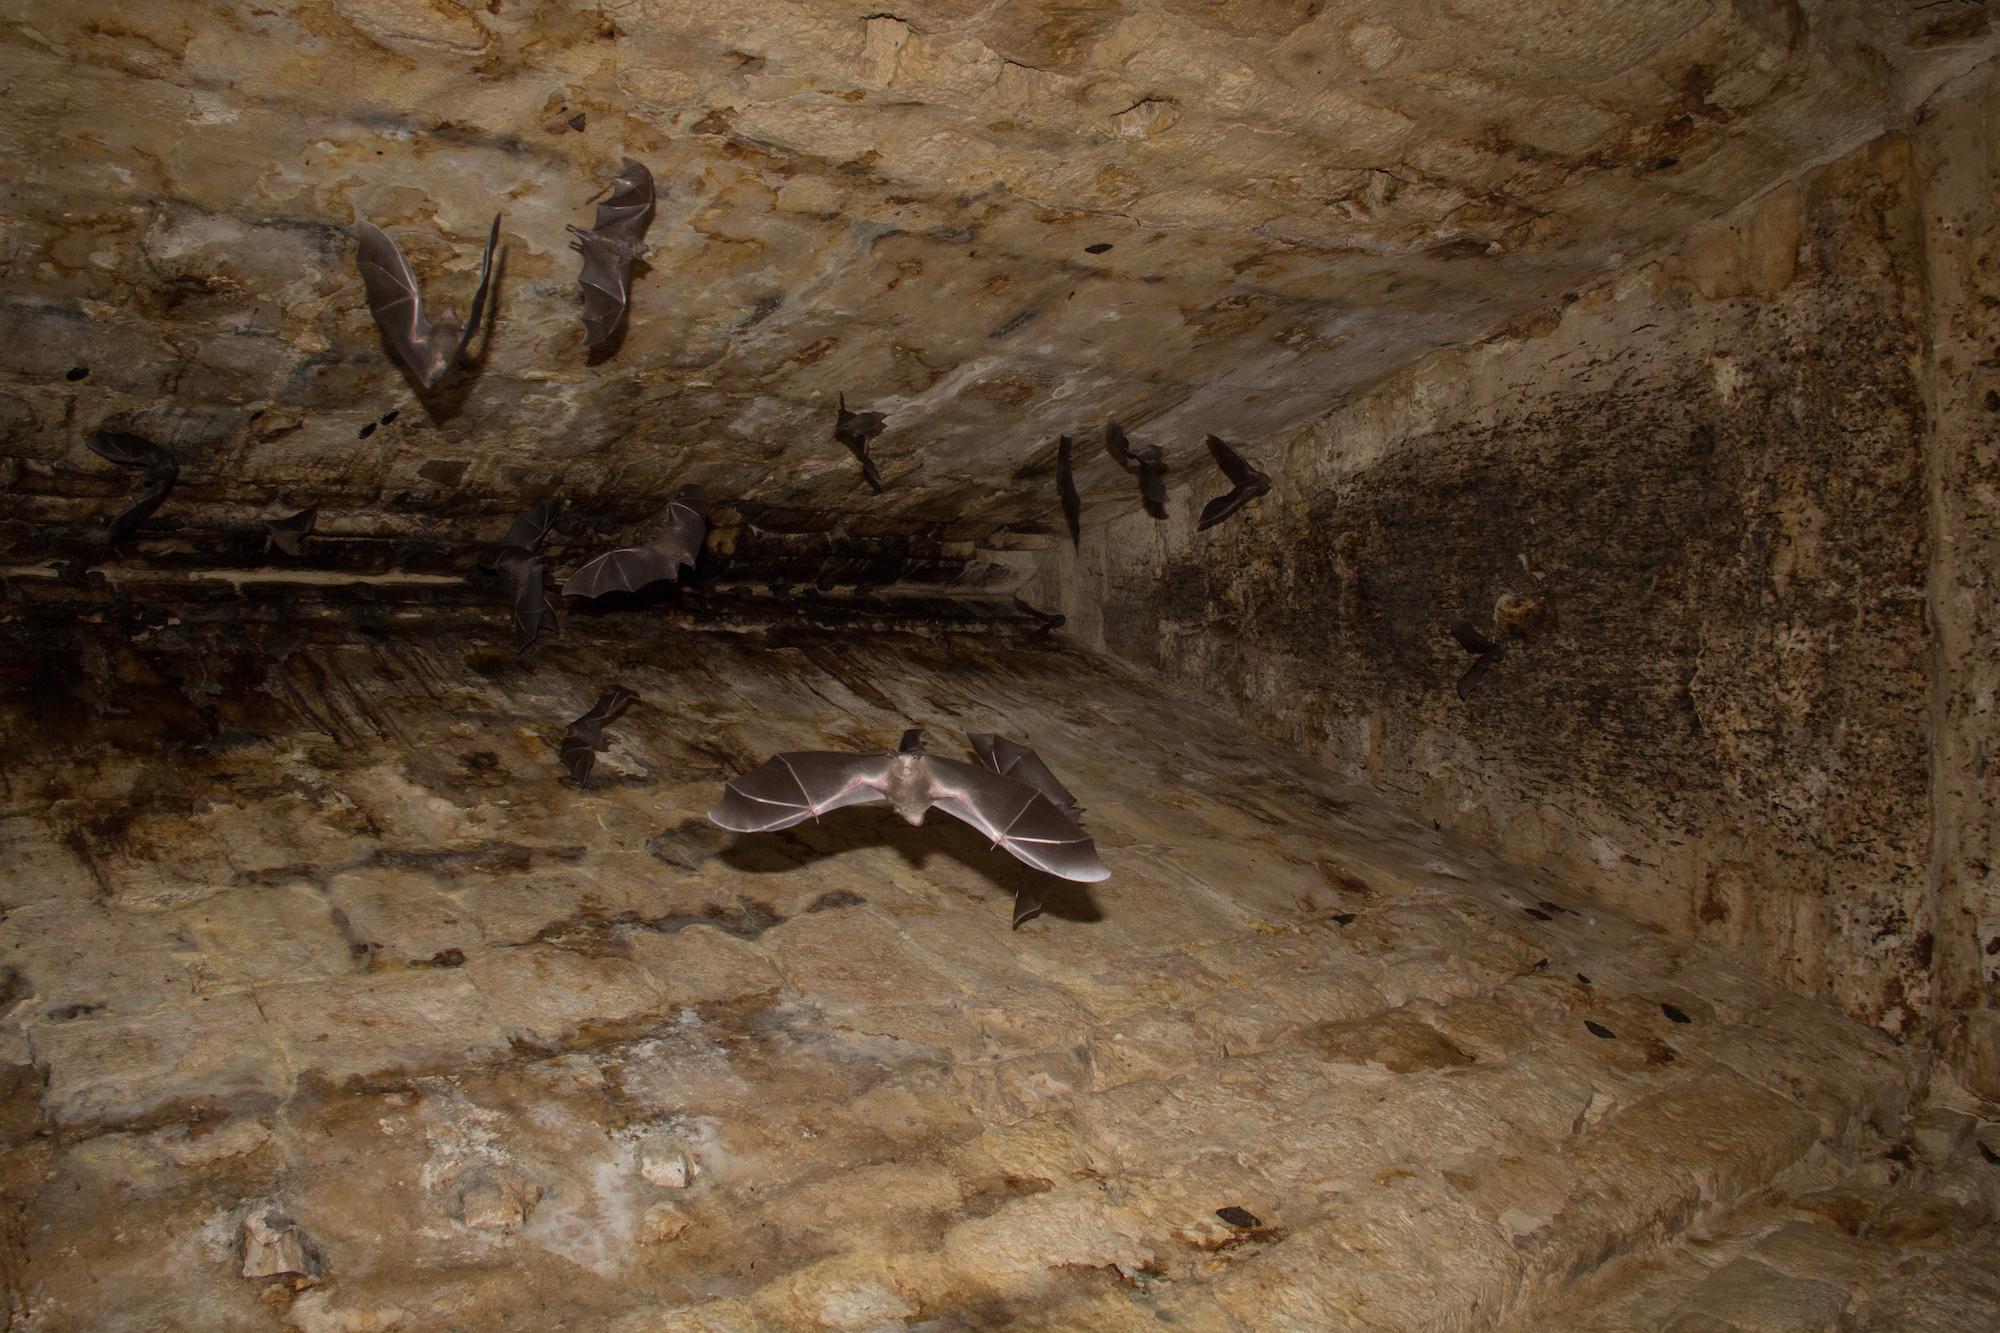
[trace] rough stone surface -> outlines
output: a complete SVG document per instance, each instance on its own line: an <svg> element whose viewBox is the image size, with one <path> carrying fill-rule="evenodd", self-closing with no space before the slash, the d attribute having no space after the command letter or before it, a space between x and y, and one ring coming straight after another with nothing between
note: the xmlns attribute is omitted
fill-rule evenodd
<svg viewBox="0 0 2000 1333"><path fill-rule="evenodd" d="M1972 765L1991 702L1981 690L1992 640L1968 637L1991 613L1990 569L1969 476L1933 482L1930 398L1948 392L1957 412L1990 371L1929 369L1928 184L1944 167L1914 174L1910 141L1896 136L1766 194L1671 253L1575 291L1566 309L1415 364L1308 429L1254 451L1278 487L1224 526L1196 534L1194 514L1222 486L1212 471L1179 478L1164 524L1136 511L1093 533L1075 562L1048 574L1078 635L1236 705L1264 731L1402 798L1424 816L1559 873L1660 927L1716 942L1789 984L1902 1036L1929 1037L1988 1000L1993 958L1970 964L1992 871L1978 850L1994 825L1990 780L1974 795L1970 769L1950 769L1964 840L1948 847L1957 898L1943 906L1934 883L1932 761ZM1506 652L1465 700L1452 687L1472 661L1446 630L1463 616L1503 642ZM1953 741L1933 756L1928 731L1940 652L1952 655ZM1926 583L1951 578L1958 607L1941 639L1926 608ZM1962 473L1991 442L1991 414L1956 428ZM1963 530L1935 531L1930 517L1943 489ZM1986 124L1960 106L1951 123L1970 135ZM1529 627L1513 597L1547 605ZM1950 978L1938 974L1939 957L1966 959Z"/></svg>
<svg viewBox="0 0 2000 1333"><path fill-rule="evenodd" d="M1053 439L1120 415L1188 458L1209 429L1254 439L1322 414L1328 400L1658 247L1794 169L1875 135L1995 43L1984 6L1773 0L1566 3L1430 0L1388 12L1356 0L922 1L884 13L838 4L533 4L455 0L156 0L112 14L56 0L16 0L0 39L10 109L0 143L8 205L0 252L0 454L32 524L1 533L16 558L46 558L50 530L87 534L128 481L82 450L82 435L108 420L155 434L182 459L181 488L140 548L225 545L263 514L319 500L323 534L418 536L495 519L552 489L630 524L691 478L719 495L849 516L864 529L947 525L958 537L1051 520ZM367 215L400 240L433 301L466 302L493 212L506 248L490 340L469 379L417 403L369 320L353 263L352 224ZM568 232L625 153L650 163L661 190L629 329L608 356L584 354ZM873 499L828 429L840 389L892 418L876 449L890 489ZM1124 474L1092 449L1082 479L1093 501L1123 496ZM1723 288L1770 280L1776 253L1717 274Z"/></svg>
<svg viewBox="0 0 2000 1333"><path fill-rule="evenodd" d="M585 1327L791 1329L932 1320L978 1327L1474 1327L1554 1308L1609 1262L1724 1217L1740 1198L1867 1159L1902 1124L1912 1075L1882 1035L1436 832L1112 664L987 640L856 636L799 647L624 621L526 662L449 618L375 629L184 602L167 633L35 620L43 695L0 714L0 742L52 762L5 776L10 838L35 848L42 900L96 909L0 922L24 992L5 1029L27 1077L11 1085L6 1216L23 1219L6 1280L36 1329L269 1326L235 1248L242 1198L281 1195L335 1262L283 1315L300 1329L506 1326L520 1312ZM916 828L864 807L772 837L730 840L699 820L724 778L775 748L889 743L912 721L947 749L964 727L1028 737L1079 795L1113 876L1008 929L1019 868L958 825ZM613 677L642 700L618 725L633 776L579 789L556 762L562 723ZM186 1060L81 1034L191 1024L188 1005L233 1007L227 1061ZM234 919L305 941L311 902L352 947L288 949L284 972L244 965ZM88 978L38 951L49 933L147 967ZM344 886L357 878L438 910L354 918ZM180 866L169 892L124 893L119 865L137 857ZM688 1189L654 1179L671 1153L700 1162ZM462 959L419 957L449 915Z"/></svg>

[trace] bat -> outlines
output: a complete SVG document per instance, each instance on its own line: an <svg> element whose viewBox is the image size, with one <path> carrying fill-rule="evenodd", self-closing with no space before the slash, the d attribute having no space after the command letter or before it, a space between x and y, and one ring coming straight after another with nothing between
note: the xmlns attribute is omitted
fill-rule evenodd
<svg viewBox="0 0 2000 1333"><path fill-rule="evenodd" d="M836 439L846 445L861 463L864 476L875 492L879 494L883 489L879 472L869 453L869 441L886 428L886 416L879 412L852 412L845 407L844 393L839 396L834 434Z"/></svg>
<svg viewBox="0 0 2000 1333"><path fill-rule="evenodd" d="M1079 818L1081 810L1074 797L1055 776L1034 749L995 734L968 734L967 739L978 762L995 773L1027 784L1035 789L1060 812L1073 821Z"/></svg>
<svg viewBox="0 0 2000 1333"><path fill-rule="evenodd" d="M267 552L274 546L289 556L297 558L303 555L305 541L316 525L317 504L286 517L264 520L267 531Z"/></svg>
<svg viewBox="0 0 2000 1333"><path fill-rule="evenodd" d="M1154 519L1164 520L1167 516L1165 482L1167 470L1162 450L1157 446L1148 446L1134 451L1118 422L1112 421L1106 427L1106 444L1115 459L1128 470L1137 467L1142 498L1146 510Z"/></svg>
<svg viewBox="0 0 2000 1333"><path fill-rule="evenodd" d="M433 323L425 318L421 292L414 274L399 248L381 229L365 219L358 224L359 239L358 265L374 318L389 343L425 390L433 388L462 360L480 325L489 288L492 262L501 220L496 212L489 235L468 319L461 324L452 305L442 303L438 319Z"/></svg>
<svg viewBox="0 0 2000 1333"><path fill-rule="evenodd" d="M1265 495L1271 488L1271 477L1251 465L1236 449L1212 433L1205 440L1217 465L1234 486L1232 490L1211 500L1204 506L1197 525L1198 530L1205 529L1223 521L1250 500Z"/></svg>
<svg viewBox="0 0 2000 1333"><path fill-rule="evenodd" d="M1476 655L1476 659L1456 683L1456 691L1461 700L1467 697L1504 653L1503 645L1487 638L1464 619L1451 623L1450 631L1459 644L1467 653Z"/></svg>
<svg viewBox="0 0 2000 1333"><path fill-rule="evenodd" d="M684 485L669 506L661 532L647 544L610 551L591 560L575 571L561 587L565 595L595 598L610 592L630 592L662 580L676 580L682 567L694 568L708 532L708 507L703 488L697 484Z"/></svg>
<svg viewBox="0 0 2000 1333"><path fill-rule="evenodd" d="M604 727L619 717L637 698L635 693L622 687L615 687L605 694L583 715L568 725L559 746L559 758L580 784L586 784L594 766L595 752L605 746L602 732Z"/></svg>
<svg viewBox="0 0 2000 1333"><path fill-rule="evenodd" d="M1040 622L1038 628L1031 632L1025 641L1029 643L1046 643L1055 630L1062 628L1066 623L1066 616L1060 613L1043 612L1017 596L1013 601L1018 611Z"/></svg>
<svg viewBox="0 0 2000 1333"><path fill-rule="evenodd" d="M98 431L86 438L86 446L106 460L122 466L144 468L141 476L142 490L137 498L108 521L105 536L106 544L114 548L163 505L178 476L178 465L162 447L135 435L113 431Z"/></svg>
<svg viewBox="0 0 2000 1333"><path fill-rule="evenodd" d="M1057 473L1057 487L1066 524L1072 539L1073 547L1080 546L1080 497L1074 480L1072 462L1072 441L1066 434L1059 438Z"/></svg>
<svg viewBox="0 0 2000 1333"><path fill-rule="evenodd" d="M852 804L886 802L910 825L921 825L933 806L981 831L998 847L1033 867L1067 879L1094 883L1109 876L1088 834L1034 786L975 764L929 755L923 748L921 730L907 730L897 751L888 753L784 752L728 782L721 800L709 813L710 821L733 832L759 832L783 829Z"/></svg>
<svg viewBox="0 0 2000 1333"><path fill-rule="evenodd" d="M517 652L525 652L544 629L560 634L559 618L544 589L545 566L539 552L554 524L558 506L556 500L546 500L515 516L502 542L482 549L476 560L481 567L498 573L509 586L514 620L518 633Z"/></svg>
<svg viewBox="0 0 2000 1333"><path fill-rule="evenodd" d="M652 175L644 165L624 157L620 173L613 179L608 197L597 206L594 226L588 230L572 225L567 229L578 238L573 244L584 257L579 282L582 293L586 348L595 348L609 339L629 312L631 267L648 252L641 239L655 209L655 190Z"/></svg>

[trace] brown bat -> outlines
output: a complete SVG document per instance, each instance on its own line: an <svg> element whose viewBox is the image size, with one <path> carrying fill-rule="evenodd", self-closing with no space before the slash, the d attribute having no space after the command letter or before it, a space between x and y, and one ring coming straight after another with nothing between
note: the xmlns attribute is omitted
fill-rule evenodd
<svg viewBox="0 0 2000 1333"><path fill-rule="evenodd" d="M441 304L436 322L426 319L419 283L401 251L381 229L364 219L357 225L360 238L358 264L374 318L387 340L424 389L433 388L462 360L480 326L489 287L492 263L501 220L497 212L492 224L468 318L461 324L452 305Z"/></svg>
<svg viewBox="0 0 2000 1333"><path fill-rule="evenodd" d="M1217 465L1234 486L1232 490L1211 500L1205 505L1198 522L1198 530L1210 527L1224 520L1252 499L1266 495L1272 486L1270 477L1250 464L1236 449L1211 433L1205 441Z"/></svg>
<svg viewBox="0 0 2000 1333"><path fill-rule="evenodd" d="M544 628L560 634L558 616L547 595L544 582L545 567L539 553L553 525L559 502L549 499L517 515L500 543L483 549L478 555L479 566L498 573L509 586L514 620L519 634L516 651L525 652Z"/></svg>
<svg viewBox="0 0 2000 1333"><path fill-rule="evenodd" d="M834 437L852 451L861 464L865 478L876 493L880 494L883 488L879 472L869 453L869 441L886 428L886 416L879 412L852 412L845 407L844 393L839 396Z"/></svg>
<svg viewBox="0 0 2000 1333"><path fill-rule="evenodd" d="M267 531L267 551L273 547L294 558L302 557L305 542L316 525L317 504L286 517L264 520Z"/></svg>
<svg viewBox="0 0 2000 1333"><path fill-rule="evenodd" d="M1137 467L1143 504L1147 512L1157 520L1167 518L1165 480L1168 470L1160 446L1148 446L1134 451L1120 424L1113 420L1106 427L1106 444L1115 459L1128 470Z"/></svg>
<svg viewBox="0 0 2000 1333"><path fill-rule="evenodd" d="M1046 643L1055 631L1064 627L1066 623L1066 616L1060 613L1044 612L1017 596L1014 601L1017 610L1039 622L1038 627L1027 636L1025 643L1036 644Z"/></svg>
<svg viewBox="0 0 2000 1333"><path fill-rule="evenodd" d="M1451 624L1450 631L1461 647L1469 654L1474 654L1476 659L1456 683L1456 692L1461 699L1467 698L1491 668L1504 654L1504 645L1484 636L1468 620L1460 619Z"/></svg>
<svg viewBox="0 0 2000 1333"><path fill-rule="evenodd" d="M613 687L611 691L603 695L590 710L567 726L558 750L561 760L579 783L586 784L594 766L595 752L605 747L602 731L605 726L619 717L637 698L635 693L622 687Z"/></svg>
<svg viewBox="0 0 2000 1333"><path fill-rule="evenodd" d="M1066 524L1072 539L1073 548L1080 545L1080 497L1074 480L1072 457L1072 441L1068 435L1059 436L1057 472L1057 487Z"/></svg>
<svg viewBox="0 0 2000 1333"><path fill-rule="evenodd" d="M655 208L655 190L652 175L644 165L624 157L620 173L613 179L608 198L597 206L594 226L588 230L571 225L583 263L579 281L584 303L585 347L595 348L609 339L629 312L631 268L648 251L641 239Z"/></svg>
<svg viewBox="0 0 2000 1333"><path fill-rule="evenodd" d="M114 548L161 506L174 485L178 475L178 464L162 447L136 435L113 431L98 431L86 438L86 446L102 458L122 466L144 468L141 477L143 489L136 499L110 519L106 528L105 541Z"/></svg>
<svg viewBox="0 0 2000 1333"><path fill-rule="evenodd" d="M596 557L578 569L563 585L564 595L595 598L611 592L630 592L662 580L677 580L681 567L694 567L707 535L708 506L703 488L697 484L684 485L669 506L661 532L645 545L618 549Z"/></svg>

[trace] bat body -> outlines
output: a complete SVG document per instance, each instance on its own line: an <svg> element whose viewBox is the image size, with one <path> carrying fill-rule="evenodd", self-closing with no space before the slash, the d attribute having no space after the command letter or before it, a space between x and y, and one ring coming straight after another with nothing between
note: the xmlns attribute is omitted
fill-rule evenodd
<svg viewBox="0 0 2000 1333"><path fill-rule="evenodd" d="M796 752L780 754L731 781L709 818L720 827L741 833L780 830L852 804L886 802L911 825L920 825L933 807L982 831L995 844L1026 864L1067 879L1090 882L1109 876L1092 842L1071 817L1031 784L971 763L932 756L924 751L919 730L910 730L893 753Z"/></svg>
<svg viewBox="0 0 2000 1333"><path fill-rule="evenodd" d="M267 532L267 551L274 546L287 555L298 559L303 555L305 541L316 525L317 506L313 505L287 517L265 520Z"/></svg>
<svg viewBox="0 0 2000 1333"><path fill-rule="evenodd" d="M461 323L451 305L442 305L434 323L425 316L420 286L404 255L387 234L366 219L358 223L359 241L358 264L373 316L387 340L424 389L434 388L463 358L479 328L489 288L492 262L500 225L499 213L493 220L468 318Z"/></svg>
<svg viewBox="0 0 2000 1333"><path fill-rule="evenodd" d="M164 449L148 440L123 432L99 431L86 438L86 446L105 460L127 467L141 468L142 490L136 499L108 521L105 537L108 545L116 547L163 504L177 479L178 465Z"/></svg>
<svg viewBox="0 0 2000 1333"><path fill-rule="evenodd" d="M547 499L516 516L501 543L480 550L478 565L499 574L509 587L514 621L518 632L517 651L525 652L544 629L560 633L558 616L545 590L545 566L539 552L554 522L559 502Z"/></svg>
<svg viewBox="0 0 2000 1333"><path fill-rule="evenodd" d="M1013 601L1018 610L1040 622L1037 628L1028 635L1026 642L1038 644L1047 642L1055 630L1062 628L1066 623L1066 616L1060 613L1043 612L1017 596Z"/></svg>
<svg viewBox="0 0 2000 1333"><path fill-rule="evenodd" d="M1450 631L1459 644L1467 653L1475 655L1475 660L1457 682L1455 691L1462 700L1467 697L1504 653L1504 646L1484 636L1467 621L1462 619L1452 623Z"/></svg>
<svg viewBox="0 0 2000 1333"><path fill-rule="evenodd" d="M559 748L560 759L579 783L586 783L594 766L595 752L604 747L603 728L622 714L637 698L635 693L622 687L615 687L600 698L592 708L567 726Z"/></svg>
<svg viewBox="0 0 2000 1333"><path fill-rule="evenodd" d="M967 740L978 762L994 772L1027 784L1043 795L1056 809L1072 820L1077 820L1082 812L1074 797L1055 776L1035 750L998 734L968 734Z"/></svg>
<svg viewBox="0 0 2000 1333"><path fill-rule="evenodd" d="M1252 499L1266 495L1272 486L1270 477L1250 464L1236 449L1211 433L1206 442L1215 462L1232 484L1232 490L1211 500L1205 505L1198 522L1198 530L1210 527L1224 520Z"/></svg>
<svg viewBox="0 0 2000 1333"><path fill-rule="evenodd" d="M609 339L629 312L631 266L647 252L642 237L655 208L655 187L649 169L626 157L605 201L598 205L593 228L570 227L583 260L579 282L584 304L585 347L593 349Z"/></svg>
<svg viewBox="0 0 2000 1333"><path fill-rule="evenodd" d="M879 472L869 453L869 441L886 428L886 416L879 412L852 412L845 407L844 392L838 399L834 437L851 450L861 464L865 478L878 495L883 488Z"/></svg>
<svg viewBox="0 0 2000 1333"><path fill-rule="evenodd" d="M648 544L610 551L591 560L577 570L563 585L563 594L595 598L611 592L630 592L659 581L677 579L682 567L693 567L706 539L708 510L704 489L695 483L683 487L670 504L662 531Z"/></svg>
<svg viewBox="0 0 2000 1333"><path fill-rule="evenodd" d="M1107 423L1106 436L1107 448L1118 462L1129 470L1137 468L1143 504L1148 514L1162 521L1167 517L1165 479L1168 471L1161 447L1149 446L1134 450L1118 422Z"/></svg>
<svg viewBox="0 0 2000 1333"><path fill-rule="evenodd" d="M1072 440L1065 434L1059 438L1057 473L1057 487L1066 524L1072 539L1073 547L1080 545L1080 497L1074 480L1072 457Z"/></svg>

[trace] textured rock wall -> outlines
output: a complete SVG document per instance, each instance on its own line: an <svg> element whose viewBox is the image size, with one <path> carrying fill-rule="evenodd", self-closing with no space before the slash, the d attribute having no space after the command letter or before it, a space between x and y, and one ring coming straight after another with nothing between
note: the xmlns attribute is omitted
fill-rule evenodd
<svg viewBox="0 0 2000 1333"><path fill-rule="evenodd" d="M1239 706L1266 730L1400 794L1435 819L1573 876L1654 923L1724 943L1791 984L1899 1033L1920 1027L1936 1002L1928 787L1931 643L1926 634L1927 531L1925 251L1908 141L1892 136L1761 198L1664 257L1588 287L1486 343L1426 359L1296 435L1251 450L1280 478L1274 495L1226 526L1196 535L1192 518L1218 478L1181 471L1169 523L1134 514L1107 528L1063 577L1084 634ZM1558 626L1534 643L1516 643L1465 702L1452 689L1469 660L1446 630L1461 615L1487 627L1503 593L1545 601Z"/></svg>

